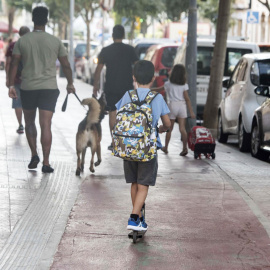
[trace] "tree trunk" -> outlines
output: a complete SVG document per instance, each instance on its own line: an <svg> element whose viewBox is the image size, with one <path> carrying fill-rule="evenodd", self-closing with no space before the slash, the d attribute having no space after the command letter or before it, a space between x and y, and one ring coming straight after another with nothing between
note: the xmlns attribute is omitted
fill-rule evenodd
<svg viewBox="0 0 270 270"><path fill-rule="evenodd" d="M131 44L134 38L135 25L136 19L134 18L131 23L130 37L129 37Z"/></svg>
<svg viewBox="0 0 270 270"><path fill-rule="evenodd" d="M11 37L13 33L13 24L15 12L15 8L13 7L9 7L8 10L8 19L9 23L8 32L8 36Z"/></svg>
<svg viewBox="0 0 270 270"><path fill-rule="evenodd" d="M226 53L227 35L229 25L231 0L220 0L219 5L218 17L216 35L216 40L214 50L213 58L211 66L211 70L209 86L207 100L204 110L204 126L213 129L217 129L218 109L222 96L222 83L224 71Z"/></svg>
<svg viewBox="0 0 270 270"><path fill-rule="evenodd" d="M59 21L58 25L59 33L59 35L58 33L60 39L63 40L65 39L66 26L66 22L62 21Z"/></svg>
<svg viewBox="0 0 270 270"><path fill-rule="evenodd" d="M86 50L86 54L89 59L90 55L90 20L86 20L87 36L87 41Z"/></svg>

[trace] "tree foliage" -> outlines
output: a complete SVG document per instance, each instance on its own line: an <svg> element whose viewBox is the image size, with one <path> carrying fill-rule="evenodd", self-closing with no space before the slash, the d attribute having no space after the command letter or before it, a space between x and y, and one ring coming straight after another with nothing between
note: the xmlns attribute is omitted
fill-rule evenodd
<svg viewBox="0 0 270 270"><path fill-rule="evenodd" d="M147 18L147 16L151 16L155 17L161 12L165 9L164 0L135 0L137 1L131 0L119 0L115 1L114 11L119 15L128 19L127 23L131 25L131 37L129 38L133 39L134 35L134 31L135 27L136 17L141 17L145 22Z"/></svg>
<svg viewBox="0 0 270 270"><path fill-rule="evenodd" d="M32 4L38 1L30 0L6 0L6 2L9 7L13 7L17 9L25 9L29 11L31 11L32 7Z"/></svg>
<svg viewBox="0 0 270 270"><path fill-rule="evenodd" d="M219 9L219 4L220 0L208 0L204 1L200 0L198 2L198 7L200 15L204 18L206 18L210 20L215 26L216 28L217 24ZM233 19L231 17L229 24L230 25L234 24L233 23ZM232 6L231 5L230 14L232 14L233 10ZM236 0L231 0L231 3L234 3L235 1Z"/></svg>
<svg viewBox="0 0 270 270"><path fill-rule="evenodd" d="M182 1L176 0L163 0L165 5L165 11L167 15L167 18L173 21L179 21L180 19L180 14L183 12L187 12L189 7L189 0L180 0Z"/></svg>
<svg viewBox="0 0 270 270"><path fill-rule="evenodd" d="M88 58L90 55L90 24L94 17L94 14L97 9L99 9L99 0L76 0L75 3L75 11L80 15L81 15L86 24L87 32L87 45L86 52Z"/></svg>
<svg viewBox="0 0 270 270"><path fill-rule="evenodd" d="M207 18L208 19L215 25L217 25L218 14L219 0L208 0L204 2L199 1L199 10L200 14L203 18Z"/></svg>

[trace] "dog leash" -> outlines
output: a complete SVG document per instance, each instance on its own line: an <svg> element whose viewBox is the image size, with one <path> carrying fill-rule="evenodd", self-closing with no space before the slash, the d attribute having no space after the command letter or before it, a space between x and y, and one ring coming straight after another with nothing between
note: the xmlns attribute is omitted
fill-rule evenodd
<svg viewBox="0 0 270 270"><path fill-rule="evenodd" d="M65 112L67 106L68 96L70 94L67 93L66 97L62 106L62 111ZM87 110L84 105L83 105L81 101L77 95L76 93L73 93L77 99L86 111L87 111Z"/></svg>

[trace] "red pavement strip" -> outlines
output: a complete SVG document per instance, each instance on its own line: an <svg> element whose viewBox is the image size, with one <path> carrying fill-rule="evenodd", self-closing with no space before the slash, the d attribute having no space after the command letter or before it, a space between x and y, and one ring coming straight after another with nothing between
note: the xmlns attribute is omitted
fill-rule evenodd
<svg viewBox="0 0 270 270"><path fill-rule="evenodd" d="M211 270L270 269L270 240L264 228L241 197L230 184L223 180L211 166L202 160L194 160L190 155L185 158L175 155L171 156L159 155L159 172L156 186L150 189L146 204L146 218L149 228L144 238L135 244L127 236L128 232L126 227L131 207L129 191L129 185L125 184L121 161L106 153L103 163L97 170L96 175L85 173L86 178L81 186L81 191L70 215L65 232L54 259L51 270L70 269L74 270L101 269L156 269Z"/></svg>

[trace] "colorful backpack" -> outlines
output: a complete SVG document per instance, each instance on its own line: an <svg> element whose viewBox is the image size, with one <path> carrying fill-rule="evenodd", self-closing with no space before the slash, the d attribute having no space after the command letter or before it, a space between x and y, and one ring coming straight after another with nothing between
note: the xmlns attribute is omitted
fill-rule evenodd
<svg viewBox="0 0 270 270"><path fill-rule="evenodd" d="M137 90L133 90L129 91L131 102L124 105L118 112L116 116L116 123L112 131L113 139L113 155L130 161L139 161L144 162L149 161L155 157L157 152L157 147L156 128L152 126L152 110L151 103L158 93L149 91L145 99L141 103L138 97Z"/></svg>

